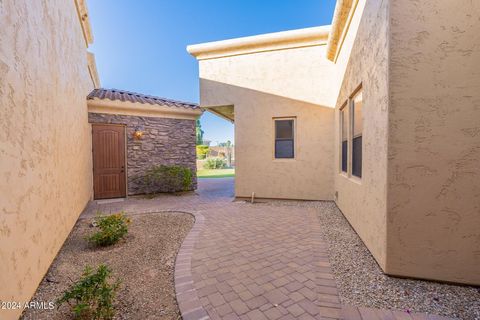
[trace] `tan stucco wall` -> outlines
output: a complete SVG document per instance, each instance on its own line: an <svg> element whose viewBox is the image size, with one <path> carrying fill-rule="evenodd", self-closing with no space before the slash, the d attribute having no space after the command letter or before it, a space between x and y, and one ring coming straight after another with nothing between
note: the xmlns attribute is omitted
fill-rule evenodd
<svg viewBox="0 0 480 320"><path fill-rule="evenodd" d="M255 191L255 197L301 199L333 199L333 133L334 101L328 83L332 73L333 63L325 59L325 44L308 47L253 53L199 61L201 94L201 106L234 105L235 119L236 176L235 191L237 197L249 197ZM274 160L274 136L273 117L296 117L296 160Z"/></svg>
<svg viewBox="0 0 480 320"><path fill-rule="evenodd" d="M391 2L391 49L390 84L391 96L389 121L388 214L388 254L386 271L391 274L449 281L480 284L480 104L480 2L467 0L453 1L419 1L397 0Z"/></svg>
<svg viewBox="0 0 480 320"><path fill-rule="evenodd" d="M28 301L32 295L82 210L90 198L92 190L91 147L90 129L88 124L86 96L93 86L88 73L86 47L74 1L54 0L37 1L23 0L6 0L0 2L0 81L0 156L0 301ZM0 319L16 319L21 311L10 311L0 310Z"/></svg>
<svg viewBox="0 0 480 320"><path fill-rule="evenodd" d="M336 202L338 206L369 249L381 267L385 269L386 261L386 188L388 105L388 1L370 1L360 0L358 4L351 22L350 28L339 53L336 65L340 91L336 102L335 133L335 191L339 193ZM359 86L362 85L363 103L363 159L362 178L348 177L340 172L340 128L339 109Z"/></svg>

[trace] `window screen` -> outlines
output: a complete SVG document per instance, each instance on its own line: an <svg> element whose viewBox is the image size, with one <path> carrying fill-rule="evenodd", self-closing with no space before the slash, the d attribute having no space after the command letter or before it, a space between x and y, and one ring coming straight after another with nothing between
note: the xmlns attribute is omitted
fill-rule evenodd
<svg viewBox="0 0 480 320"><path fill-rule="evenodd" d="M354 97L352 101L352 116L353 130L352 153L352 175L358 177L362 177L362 135L363 129L362 104L362 93L360 90Z"/></svg>
<svg viewBox="0 0 480 320"><path fill-rule="evenodd" d="M294 122L293 118L288 120L275 120L275 158L294 158Z"/></svg>

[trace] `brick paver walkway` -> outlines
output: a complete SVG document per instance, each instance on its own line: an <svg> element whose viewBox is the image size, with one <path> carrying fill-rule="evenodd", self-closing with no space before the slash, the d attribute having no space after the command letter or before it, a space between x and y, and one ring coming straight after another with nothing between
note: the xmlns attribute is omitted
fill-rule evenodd
<svg viewBox="0 0 480 320"><path fill-rule="evenodd" d="M207 220L205 229L198 239L192 258L192 275L198 297L212 319L236 319L242 317L246 319L313 319L320 314L338 318L340 309L336 286L330 271L325 244L315 235L316 219L313 209L284 207L274 208L236 203L202 213Z"/></svg>
<svg viewBox="0 0 480 320"><path fill-rule="evenodd" d="M233 178L200 180L197 194L178 196L161 196L154 199L131 198L125 201L92 205L85 211L84 216L92 215L98 210L105 212L125 211L131 213L153 212L166 210L185 211L196 215L196 224L185 240L177 257L175 275L177 301L184 319L248 319L252 320L271 319L443 319L448 318L420 314L344 306L340 304L337 289L329 264L326 245L320 237L319 225L313 208L297 206L272 206L233 201Z"/></svg>

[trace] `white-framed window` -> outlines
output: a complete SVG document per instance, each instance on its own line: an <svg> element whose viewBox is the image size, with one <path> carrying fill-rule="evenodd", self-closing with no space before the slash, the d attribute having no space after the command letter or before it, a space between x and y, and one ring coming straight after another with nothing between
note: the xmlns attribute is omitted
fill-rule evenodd
<svg viewBox="0 0 480 320"><path fill-rule="evenodd" d="M362 145L363 125L362 104L363 106L362 94L361 89L355 93L351 100L352 130L352 175L361 179L362 175Z"/></svg>
<svg viewBox="0 0 480 320"><path fill-rule="evenodd" d="M344 173L348 173L348 135L349 117L349 113L348 100L340 109L340 170Z"/></svg>
<svg viewBox="0 0 480 320"><path fill-rule="evenodd" d="M274 135L275 139L274 144L274 159L295 159L295 118L274 118Z"/></svg>
<svg viewBox="0 0 480 320"><path fill-rule="evenodd" d="M340 139L339 140L340 144L339 149L340 172L350 177L352 176L358 178L362 178L362 165L363 133L363 116L362 109L363 105L362 86L360 85L343 105L339 110Z"/></svg>

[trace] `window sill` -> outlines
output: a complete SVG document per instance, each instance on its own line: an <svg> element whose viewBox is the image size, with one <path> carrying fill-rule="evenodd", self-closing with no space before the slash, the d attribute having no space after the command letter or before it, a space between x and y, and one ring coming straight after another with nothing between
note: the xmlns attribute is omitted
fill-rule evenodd
<svg viewBox="0 0 480 320"><path fill-rule="evenodd" d="M343 172L340 172L339 175L344 178L356 184L361 185L362 185L362 179L358 177L354 176L348 176L347 173Z"/></svg>
<svg viewBox="0 0 480 320"><path fill-rule="evenodd" d="M348 179L355 183L361 185L362 183L362 179L358 177L354 176L352 176Z"/></svg>
<svg viewBox="0 0 480 320"><path fill-rule="evenodd" d="M296 161L296 158L274 158L273 161L276 162L289 162Z"/></svg>

